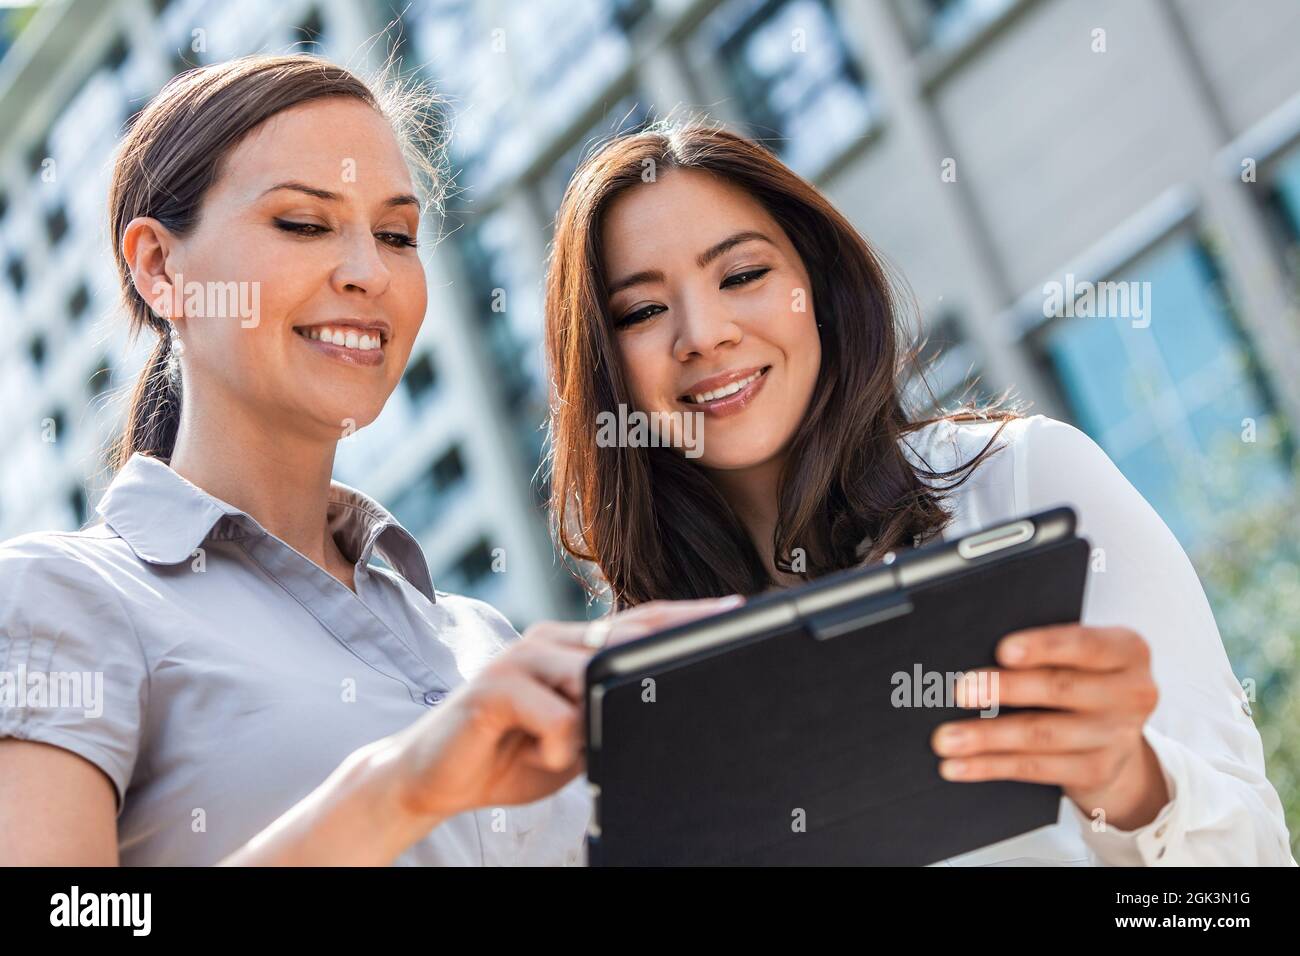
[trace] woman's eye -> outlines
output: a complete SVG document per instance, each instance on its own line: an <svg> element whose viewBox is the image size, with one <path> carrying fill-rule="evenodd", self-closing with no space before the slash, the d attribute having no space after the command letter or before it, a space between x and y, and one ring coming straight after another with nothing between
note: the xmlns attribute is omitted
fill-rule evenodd
<svg viewBox="0 0 1300 956"><path fill-rule="evenodd" d="M619 319L615 322L617 328L623 328L640 323L652 317L660 312L664 311L664 307L659 305L649 305L629 313Z"/></svg>
<svg viewBox="0 0 1300 956"><path fill-rule="evenodd" d="M722 288L734 287L746 284L760 278L769 272L769 268L764 267L740 273L727 277L722 284Z"/></svg>
<svg viewBox="0 0 1300 956"><path fill-rule="evenodd" d="M291 221L277 218L275 222L276 226L282 230L303 236L316 236L329 230L328 228L317 224Z"/></svg>
<svg viewBox="0 0 1300 956"><path fill-rule="evenodd" d="M390 232L382 232L377 234L383 242L398 248L415 248L418 244L415 238L404 233Z"/></svg>
<svg viewBox="0 0 1300 956"><path fill-rule="evenodd" d="M274 220L277 227L284 231L306 237L313 237L321 235L330 231L329 227L317 224L287 220L278 218ZM385 231L375 234L381 241L395 248L413 248L417 246L417 240L413 237L404 233L389 231Z"/></svg>

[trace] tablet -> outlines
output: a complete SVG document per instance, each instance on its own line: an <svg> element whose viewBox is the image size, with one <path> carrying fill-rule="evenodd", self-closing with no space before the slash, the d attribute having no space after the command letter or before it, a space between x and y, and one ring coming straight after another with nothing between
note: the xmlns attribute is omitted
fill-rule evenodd
<svg viewBox="0 0 1300 956"><path fill-rule="evenodd" d="M937 724L999 712L991 681L978 688L982 711L952 707L951 687L963 672L995 665L994 648L1007 632L1080 620L1090 548L1077 534L1074 510L1063 506L991 526L955 541L935 542L871 566L830 575L800 587L769 592L732 611L604 649L593 657L586 670L587 776L595 806L587 840L589 865L917 865L933 863L1057 822L1061 796L1059 787L1007 781L959 783L942 780L929 740Z"/></svg>

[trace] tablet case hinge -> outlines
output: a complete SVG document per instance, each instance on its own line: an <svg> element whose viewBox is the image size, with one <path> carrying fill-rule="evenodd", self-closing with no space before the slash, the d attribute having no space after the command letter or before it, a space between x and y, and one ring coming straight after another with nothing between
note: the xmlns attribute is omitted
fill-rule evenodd
<svg viewBox="0 0 1300 956"><path fill-rule="evenodd" d="M914 607L908 595L901 595L884 604L874 602L866 607L850 606L836 610L817 613L804 617L804 623L817 640L827 640L911 613Z"/></svg>

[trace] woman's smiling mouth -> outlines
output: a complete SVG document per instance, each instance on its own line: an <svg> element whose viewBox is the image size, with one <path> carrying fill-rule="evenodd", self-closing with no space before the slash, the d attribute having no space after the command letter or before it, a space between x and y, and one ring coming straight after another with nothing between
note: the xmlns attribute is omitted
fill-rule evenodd
<svg viewBox="0 0 1300 956"><path fill-rule="evenodd" d="M728 373L703 380L693 385L679 400L693 409L715 416L739 412L748 406L766 382L766 375L771 370L771 365Z"/></svg>
<svg viewBox="0 0 1300 956"><path fill-rule="evenodd" d="M387 340L386 332L378 326L359 327L351 325L322 323L318 325L294 327L293 331L318 353L351 365L372 367L383 364L383 347Z"/></svg>

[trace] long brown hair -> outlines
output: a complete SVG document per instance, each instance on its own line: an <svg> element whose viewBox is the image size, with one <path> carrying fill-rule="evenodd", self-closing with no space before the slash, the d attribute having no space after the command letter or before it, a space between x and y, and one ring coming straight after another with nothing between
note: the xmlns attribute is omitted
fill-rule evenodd
<svg viewBox="0 0 1300 956"><path fill-rule="evenodd" d="M906 371L915 367L921 344L899 357L898 302L884 265L868 241L814 188L759 144L715 126L692 123L658 126L610 141L581 164L567 188L557 219L546 284L546 349L552 388L548 457L552 530L560 548L572 559L594 565L603 581L598 589L576 568L593 593L606 588L617 608L657 599L757 593L772 585L766 566L737 516L703 470L672 449L599 447L595 425L599 413L631 405L608 312L600 237L602 216L612 197L674 167L708 171L749 192L783 228L808 269L822 347L822 368L806 415L788 447L779 493L779 516L773 543L776 567L811 577L879 559L892 550L930 538L952 518L942 505L944 493L963 483L989 454L1006 421L1020 415L1000 400L910 421L901 396ZM942 473L912 466L900 446L901 435L942 420L1003 420L987 444L972 460ZM929 487L922 479L948 481L942 488ZM795 548L801 549L804 567L794 565Z"/></svg>
<svg viewBox="0 0 1300 956"><path fill-rule="evenodd" d="M179 237L196 227L204 194L220 175L224 159L255 127L276 114L303 103L328 97L352 97L374 108L389 120L427 203L439 201L442 132L438 98L415 82L403 83L392 78L393 54L369 81L314 54L246 56L190 70L173 78L132 120L115 159L108 199L109 234L132 339L147 327L158 339L130 397L124 430L109 452L109 467L115 472L135 453L169 459L177 437L182 399L179 365L173 352L168 321L155 313L133 285L131 271L122 249L125 227L136 217L154 217Z"/></svg>

